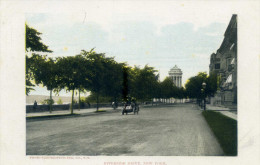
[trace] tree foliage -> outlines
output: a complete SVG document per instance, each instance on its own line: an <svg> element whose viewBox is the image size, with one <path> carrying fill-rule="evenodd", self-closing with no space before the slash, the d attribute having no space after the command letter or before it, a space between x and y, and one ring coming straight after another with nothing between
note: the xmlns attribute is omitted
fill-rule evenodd
<svg viewBox="0 0 260 165"><path fill-rule="evenodd" d="M185 85L186 90L186 94L191 98L194 98L201 99L205 93L205 97L206 96L213 96L215 93L217 89L217 79L216 75L213 74L209 76L204 72L199 72L197 76L191 77ZM206 87L204 93L202 93L201 89L203 89L202 84L204 82L206 83Z"/></svg>
<svg viewBox="0 0 260 165"><path fill-rule="evenodd" d="M40 36L42 33L39 32L35 29L31 27L29 27L26 23L26 51L39 52L53 52L47 48L49 47L47 46L43 43L42 43L41 39L42 40Z"/></svg>
<svg viewBox="0 0 260 165"><path fill-rule="evenodd" d="M26 73L25 77L26 81L26 95L29 95L30 91L34 90L34 88L33 88L35 85L33 83L34 78L32 68L33 70L34 63L33 59L32 59L27 56L26 57L26 70L25 75Z"/></svg>
<svg viewBox="0 0 260 165"><path fill-rule="evenodd" d="M60 83L59 85L60 74L59 69L56 64L55 60L51 59L53 58L48 58L45 56L38 55L34 53L30 59L33 63L30 67L31 71L32 70L35 83L35 84L39 85L40 84L47 87L47 91L48 89L50 92L50 99L48 100L52 100L52 93L55 88L58 92L59 87ZM52 110L52 102L50 102L50 113Z"/></svg>
<svg viewBox="0 0 260 165"><path fill-rule="evenodd" d="M161 90L162 94L161 97L164 98L169 98L174 97L174 84L172 80L168 77L167 77L161 82L160 86L161 84Z"/></svg>
<svg viewBox="0 0 260 165"><path fill-rule="evenodd" d="M25 51L28 52L52 52L52 51L48 49L48 48L49 47L42 43L40 35L42 34L35 29L30 27L26 24L25 23L26 29L26 46ZM34 77L32 76L34 76L33 72L32 72L37 59L32 59L32 57L28 57L26 54L26 95L28 95L29 94L31 90L35 90L32 88L35 86L32 81L33 81Z"/></svg>
<svg viewBox="0 0 260 165"><path fill-rule="evenodd" d="M150 67L147 65L143 68L141 68L136 66L131 70L130 75L131 80L130 83L130 94L138 100L149 100L153 98L154 96L154 89L157 82L158 81L156 76L155 74L156 70L152 67Z"/></svg>
<svg viewBox="0 0 260 165"><path fill-rule="evenodd" d="M88 52L84 50L83 49L81 53L88 62L89 60L90 69L91 67L90 74L90 86L87 88L90 89L95 94L97 102L97 111L99 108L99 96L106 93L105 88L106 90L106 75L107 75L109 71L107 67L108 67L109 60L111 60L110 58L106 58L104 53L96 53L93 48L92 50Z"/></svg>
<svg viewBox="0 0 260 165"><path fill-rule="evenodd" d="M89 76L90 76L89 68L91 67L88 61L81 55L77 55L75 56L70 56L66 57L58 58L57 63L58 69L59 67L59 72L60 76L59 83L60 88L63 89L63 88L69 91L72 91L71 111L72 114L73 112L73 107L74 101L73 103L74 97L74 91L78 89L78 90L82 90L82 88L89 88L90 80Z"/></svg>
<svg viewBox="0 0 260 165"><path fill-rule="evenodd" d="M54 91L59 92L62 88L72 92L71 113L73 113L74 95L75 90L79 90L79 101L80 99L80 92L85 91L91 91L91 95L89 98L92 102L94 97L97 104L97 109L98 111L100 99L113 101L117 102L121 99L125 101L130 97L134 98L138 101L150 101L154 98L182 98L186 96L184 88L177 88L171 79L167 77L164 81L160 82L159 79L159 75L153 66L151 67L147 65L142 68L137 66L133 67L129 66L125 63L119 63L114 60L114 58L106 57L104 53L98 53L93 50L88 51L82 50L80 54L74 56L60 57L56 59L46 57L35 54L33 54L31 58L28 58L28 64L31 63L30 67L28 67L33 73L31 77L35 82L35 84L41 84L46 87L50 92ZM51 92L50 94L50 100L51 98Z"/></svg>

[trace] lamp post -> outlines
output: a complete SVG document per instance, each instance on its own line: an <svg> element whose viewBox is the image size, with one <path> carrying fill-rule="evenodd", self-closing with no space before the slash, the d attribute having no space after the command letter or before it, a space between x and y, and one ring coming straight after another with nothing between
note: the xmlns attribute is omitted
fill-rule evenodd
<svg viewBox="0 0 260 165"><path fill-rule="evenodd" d="M204 81L202 84L202 88L204 101L204 110L206 110L206 89L205 91L206 87L206 83Z"/></svg>
<svg viewBox="0 0 260 165"><path fill-rule="evenodd" d="M201 108L203 108L203 104L202 100L204 99L204 89L202 87L201 92L202 96L200 102L201 100L201 106L200 104Z"/></svg>

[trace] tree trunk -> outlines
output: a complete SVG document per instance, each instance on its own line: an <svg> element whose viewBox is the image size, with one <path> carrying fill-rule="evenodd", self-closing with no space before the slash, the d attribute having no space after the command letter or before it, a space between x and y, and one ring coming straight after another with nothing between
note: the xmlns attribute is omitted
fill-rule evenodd
<svg viewBox="0 0 260 165"><path fill-rule="evenodd" d="M117 97L115 95L114 97L114 107L112 108L116 109L118 105L117 101Z"/></svg>
<svg viewBox="0 0 260 165"><path fill-rule="evenodd" d="M50 100L49 104L50 108L50 113L52 113L52 88L50 91Z"/></svg>
<svg viewBox="0 0 260 165"><path fill-rule="evenodd" d="M97 102L96 111L98 111L99 107L99 94L97 94Z"/></svg>
<svg viewBox="0 0 260 165"><path fill-rule="evenodd" d="M73 88L72 93L71 105L70 110L71 108L71 114L73 114L73 110L74 100L74 90Z"/></svg>
<svg viewBox="0 0 260 165"><path fill-rule="evenodd" d="M80 110L80 89L78 90L79 94L79 98L78 103L79 101L78 105L79 112Z"/></svg>
<svg viewBox="0 0 260 165"><path fill-rule="evenodd" d="M114 102L117 103L117 98L118 97L114 96Z"/></svg>

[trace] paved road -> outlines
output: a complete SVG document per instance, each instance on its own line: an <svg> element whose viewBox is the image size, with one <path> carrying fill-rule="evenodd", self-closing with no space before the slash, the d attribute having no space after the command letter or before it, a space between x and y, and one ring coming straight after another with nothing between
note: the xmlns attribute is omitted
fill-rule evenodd
<svg viewBox="0 0 260 165"><path fill-rule="evenodd" d="M199 110L191 104L178 104L164 107L142 108L139 115L135 115L131 114L122 116L120 112L110 113L91 116L70 118L52 120L36 121L29 121L26 123L27 131L27 155L101 155L116 156L120 155L131 156L181 156L212 155L216 156L224 154L218 143Z"/></svg>

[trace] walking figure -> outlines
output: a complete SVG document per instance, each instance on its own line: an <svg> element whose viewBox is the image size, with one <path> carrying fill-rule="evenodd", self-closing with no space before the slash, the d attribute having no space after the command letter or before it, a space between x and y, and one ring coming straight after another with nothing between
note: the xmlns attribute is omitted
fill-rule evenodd
<svg viewBox="0 0 260 165"><path fill-rule="evenodd" d="M35 109L36 111L37 105L36 99L33 106L34 111Z"/></svg>

